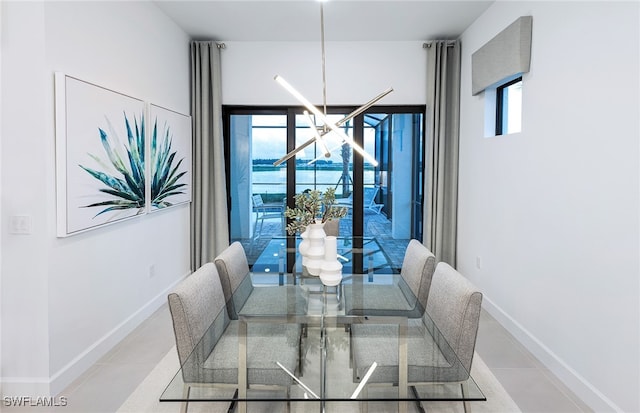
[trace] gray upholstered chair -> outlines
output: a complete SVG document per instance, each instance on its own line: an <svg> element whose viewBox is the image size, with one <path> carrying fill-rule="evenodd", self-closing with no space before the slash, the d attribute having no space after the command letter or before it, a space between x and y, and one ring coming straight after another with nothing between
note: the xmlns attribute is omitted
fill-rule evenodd
<svg viewBox="0 0 640 413"><path fill-rule="evenodd" d="M465 278L448 264L440 262L437 266L434 273L425 314L421 319L410 319L407 333L408 383L416 391L415 385L438 383L460 383L460 390L465 394L475 348L482 298L482 294ZM398 383L398 325L386 325L360 324L352 326L353 363L354 381L359 381L373 362L378 362L378 367L367 383ZM465 411L470 412L469 402L464 402Z"/></svg>
<svg viewBox="0 0 640 413"><path fill-rule="evenodd" d="M241 242L234 242L214 259L221 281L229 314L232 319L237 319L239 313L243 308L251 314L268 314L272 315L285 314L306 314L307 306L307 300L302 289L298 285L276 286L264 286L254 287L251 276L247 258Z"/></svg>
<svg viewBox="0 0 640 413"><path fill-rule="evenodd" d="M254 287L252 281L245 250L240 242L234 242L216 257L214 261L217 268L224 293L228 313L232 319L237 319L240 311L244 309L245 313L271 315L294 314L304 315L307 311L308 302L304 292L298 285L271 286L264 286ZM298 371L303 374L303 330L299 324L292 324L290 334L297 334L299 358Z"/></svg>
<svg viewBox="0 0 640 413"><path fill-rule="evenodd" d="M400 274L401 279L397 286L381 285L367 286L366 295L363 295L361 290L348 284L344 286L345 310L348 315L392 315L405 316L411 318L419 318L423 315L429 293L431 282L435 267L435 256L419 241L412 239L407 246ZM405 307L399 307L398 304L404 296L406 303Z"/></svg>
<svg viewBox="0 0 640 413"><path fill-rule="evenodd" d="M237 387L238 377L239 344L238 339L238 321L230 319L226 309L224 295L217 270L213 263L207 263L200 268L178 285L168 298L184 386L184 395L188 398L191 387L210 386ZM289 389L292 382L290 377L276 365L276 360L292 371L296 369L298 355L296 330L285 324L259 324L249 323L247 327L247 382L249 387L264 386ZM186 412L189 403L183 403L182 411Z"/></svg>

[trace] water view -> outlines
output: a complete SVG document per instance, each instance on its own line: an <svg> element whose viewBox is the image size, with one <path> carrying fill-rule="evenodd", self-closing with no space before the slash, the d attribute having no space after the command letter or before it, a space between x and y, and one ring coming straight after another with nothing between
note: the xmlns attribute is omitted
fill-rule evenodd
<svg viewBox="0 0 640 413"><path fill-rule="evenodd" d="M296 193L300 193L307 189L313 189L324 191L328 188L336 188L336 197L341 199L343 192L343 183L341 179L343 172L341 166L331 167L332 168L300 169L296 169ZM280 167L254 166L252 174L253 192L261 194L266 202L274 201L274 198L282 198L286 192L286 167ZM365 186L371 186L375 184L375 170L369 169L364 171L364 182ZM349 189L352 189L352 185L349 185Z"/></svg>

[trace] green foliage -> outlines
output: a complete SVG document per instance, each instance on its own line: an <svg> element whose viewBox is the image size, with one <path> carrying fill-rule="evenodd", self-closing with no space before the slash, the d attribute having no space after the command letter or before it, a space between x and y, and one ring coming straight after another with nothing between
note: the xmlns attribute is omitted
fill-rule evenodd
<svg viewBox="0 0 640 413"><path fill-rule="evenodd" d="M121 144L114 131L112 137L102 129L98 128L102 145L108 158L108 163L95 155L89 154L92 159L102 166L103 171L79 165L84 170L107 187L98 190L114 198L104 201L90 204L83 207L105 207L96 216L115 210L136 209L142 210L145 206L145 147L144 143L145 129L144 117L140 116L140 124L134 115L133 129L125 113L124 118L127 135L127 141ZM176 152L171 150L172 142L170 128L166 126L164 136L158 140L157 119L152 130L150 159L151 165L151 206L157 208L163 208L173 205L167 199L172 196L184 193L185 183L177 183L186 173L186 171L178 171L184 159L176 160Z"/></svg>
<svg viewBox="0 0 640 413"><path fill-rule="evenodd" d="M341 218L347 215L348 209L345 207L335 206L335 189L329 188L323 193L316 190L306 191L303 193L295 195L295 208L286 207L285 216L294 220L287 226L287 232L291 235L303 232L308 225L319 220L323 223L334 218Z"/></svg>
<svg viewBox="0 0 640 413"><path fill-rule="evenodd" d="M145 130L144 117L140 117L140 125L134 115L133 130L125 113L124 118L127 135L127 142L121 146L117 135L112 139L103 129L99 128L100 139L109 161L107 164L95 155L88 155L106 170L117 171L112 174L80 165L79 166L93 177L103 183L106 187L98 190L114 197L109 200L90 204L83 207L105 207L96 216L112 211L130 209L143 209L145 205L145 175L144 154L145 150L144 143ZM126 152L126 158L121 154L123 147Z"/></svg>
<svg viewBox="0 0 640 413"><path fill-rule="evenodd" d="M172 196L186 193L183 190L186 184L177 182L187 173L185 170L179 172L179 168L185 158L183 158L177 161L174 166L176 152L171 152L171 148L172 142L170 128L166 126L164 136L161 142L158 142L157 133L157 120L155 120L152 134L151 145L151 206L157 208L163 208L173 205L166 199Z"/></svg>

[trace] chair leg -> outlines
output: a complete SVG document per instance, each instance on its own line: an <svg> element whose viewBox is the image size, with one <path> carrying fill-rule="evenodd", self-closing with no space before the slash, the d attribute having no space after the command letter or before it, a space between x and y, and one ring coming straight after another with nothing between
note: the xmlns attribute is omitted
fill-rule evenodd
<svg viewBox="0 0 640 413"><path fill-rule="evenodd" d="M231 413L235 412L237 404L237 403L235 400L231 402L228 408L227 413ZM233 397L233 399L237 399L238 395L238 390L236 387Z"/></svg>
<svg viewBox="0 0 640 413"><path fill-rule="evenodd" d="M254 228L252 236L252 240L256 240L257 235L258 221L257 219L254 225Z"/></svg>
<svg viewBox="0 0 640 413"><path fill-rule="evenodd" d="M412 385L410 388L415 398L415 401L416 407L420 413L426 413L419 396L419 394L416 387Z"/></svg>
<svg viewBox="0 0 640 413"><path fill-rule="evenodd" d="M260 223L260 227L258 233L258 237L261 237L263 225L264 223L264 219L261 219Z"/></svg>
<svg viewBox="0 0 640 413"><path fill-rule="evenodd" d="M353 341L352 332L351 328L348 329L349 335L349 367L353 369L354 367L354 361L353 363L354 358Z"/></svg>
<svg viewBox="0 0 640 413"><path fill-rule="evenodd" d="M461 387L462 395L463 399L468 396L468 386L466 382L466 381L461 383ZM470 402L465 400L466 401L463 401L464 412L467 413L471 413L471 409Z"/></svg>
<svg viewBox="0 0 640 413"><path fill-rule="evenodd" d="M304 359L303 354L304 356L303 343L303 335L302 332L299 339L298 348L298 372L301 377L303 376Z"/></svg>
<svg viewBox="0 0 640 413"><path fill-rule="evenodd" d="M290 394L290 386L287 386L286 389L286 413L290 413L291 409Z"/></svg>
<svg viewBox="0 0 640 413"><path fill-rule="evenodd" d="M188 407L188 400L190 393L190 386L184 383L183 388L183 397L186 401L183 402L181 408L181 413L187 413Z"/></svg>

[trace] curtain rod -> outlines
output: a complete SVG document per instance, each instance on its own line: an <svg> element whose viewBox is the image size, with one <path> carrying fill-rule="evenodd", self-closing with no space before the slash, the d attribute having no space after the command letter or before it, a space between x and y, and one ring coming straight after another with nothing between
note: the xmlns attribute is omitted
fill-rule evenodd
<svg viewBox="0 0 640 413"><path fill-rule="evenodd" d="M424 43L423 44L423 48L430 48L435 41L429 41ZM452 47L455 45L455 41L451 40L447 40L446 46L448 47Z"/></svg>
<svg viewBox="0 0 640 413"><path fill-rule="evenodd" d="M218 42L215 43L218 49L226 49L226 44L224 43L217 43ZM431 41L423 43L423 48L430 48L432 45L434 41ZM449 42L445 45L448 47L451 47L455 45L455 41L446 41Z"/></svg>

